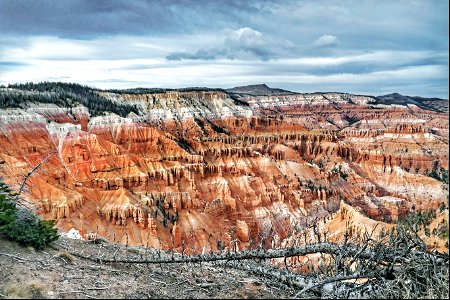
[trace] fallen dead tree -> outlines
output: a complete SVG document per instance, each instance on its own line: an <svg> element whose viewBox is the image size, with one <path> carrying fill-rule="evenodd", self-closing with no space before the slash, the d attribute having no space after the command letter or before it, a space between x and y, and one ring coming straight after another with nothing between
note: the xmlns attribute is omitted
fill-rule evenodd
<svg viewBox="0 0 450 300"><path fill-rule="evenodd" d="M96 262L103 263L116 263L139 264L181 263L199 263L204 262L227 261L239 260L256 259L263 260L279 258L299 256L303 256L316 253L324 253L337 255L343 251L343 246L338 244L330 243L315 243L302 246L282 249L255 250L234 252L212 253L181 257L180 255L159 258L143 259L139 258L133 259L107 258L99 256L90 256L77 253L70 253L73 255ZM349 256L358 256L362 258L371 258L374 254L367 250L362 252L354 245L346 245L345 250ZM396 253L387 252L377 259L388 262L394 259Z"/></svg>
<svg viewBox="0 0 450 300"><path fill-rule="evenodd" d="M375 298L448 298L449 254L428 250L427 246L420 238L417 233L418 228L407 222L401 222L394 231L383 232L376 238L367 233L361 236L351 238L346 235L343 243L332 243L324 240L295 247L279 249L258 249L235 252L224 252L187 256L181 254L152 249L149 254L148 249L130 250L117 244L114 251L105 251L108 245L91 243L92 251L74 251L62 243L55 244L55 248L63 248L69 251L72 255L100 263L139 264L197 264L201 269L202 263L213 263L219 267L228 267L237 268L260 276L262 280L270 278L295 291L295 297L310 297L345 298L352 297ZM285 259L292 257L315 257L308 262L307 272L293 272ZM282 267L274 267L275 261Z"/></svg>

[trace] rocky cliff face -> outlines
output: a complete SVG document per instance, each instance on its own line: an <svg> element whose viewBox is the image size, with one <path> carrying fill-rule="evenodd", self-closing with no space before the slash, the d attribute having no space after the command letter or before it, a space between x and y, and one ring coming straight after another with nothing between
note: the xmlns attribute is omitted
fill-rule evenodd
<svg viewBox="0 0 450 300"><path fill-rule="evenodd" d="M77 229L85 236L97 234L111 240L155 247L184 249L188 253L229 248L248 248L260 245L273 246L289 243L289 237L311 214L324 221L344 204L377 221L393 222L410 212L447 205L448 179L448 115L423 109L416 106L380 105L372 97L332 93L256 96L244 95L237 99L222 91L171 92L136 94L98 92L115 103L136 105L140 113L122 117L112 114L94 117L83 107L67 108L43 104L22 109L0 109L0 162L0 175L17 189L26 174L51 151L57 150L28 180L25 197L37 206L40 214L46 219L55 219L62 230Z"/></svg>

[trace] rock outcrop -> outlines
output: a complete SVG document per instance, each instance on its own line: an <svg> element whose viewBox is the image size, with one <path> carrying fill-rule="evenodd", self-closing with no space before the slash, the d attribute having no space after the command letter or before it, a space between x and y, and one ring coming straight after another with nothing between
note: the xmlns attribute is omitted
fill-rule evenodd
<svg viewBox="0 0 450 300"><path fill-rule="evenodd" d="M0 174L13 187L18 188L26 174L50 152L57 150L27 181L24 197L36 205L44 218L56 220L58 228L67 231L74 227L84 236L95 233L112 241L127 241L132 244L156 247L184 249L185 253L198 253L210 250L258 247L262 243L268 247L278 247L289 244L289 238L311 213L321 220L329 219L345 203L362 215L377 221L392 222L413 211L431 209L448 203L448 115L414 106L379 105L373 97L333 93L299 94L281 93L261 96L243 95L236 99L223 91L171 91L152 94L97 92L115 103L130 104L139 108L140 113L121 117L111 113L94 117L82 106L67 108L44 104L0 111L0 162Z"/></svg>

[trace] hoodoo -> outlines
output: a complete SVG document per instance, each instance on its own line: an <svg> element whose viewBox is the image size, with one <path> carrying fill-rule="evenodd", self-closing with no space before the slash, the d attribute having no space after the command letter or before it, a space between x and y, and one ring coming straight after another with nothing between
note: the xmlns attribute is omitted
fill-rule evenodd
<svg viewBox="0 0 450 300"><path fill-rule="evenodd" d="M130 244L167 248L191 245L187 252L200 253L206 249L218 250L218 246L245 249L257 247L262 239L270 246L289 245L293 229L307 216L314 215L325 224L340 207L350 207L366 218L368 224L374 221L393 222L412 212L447 205L448 189L448 115L443 112L413 105L401 105L386 103L393 99L337 93L300 94L258 85L225 90L117 91L88 90L87 94L103 101L96 106L74 101L65 107L48 101L42 96L32 103L19 103L13 108L3 107L0 111L0 160L6 162L0 166L0 174L13 188L18 188L27 173L52 151L57 151L27 181L23 196L37 208L37 212L45 219L54 219L59 229L68 233L73 227L85 238L94 233L110 241L128 238ZM12 97L25 93L40 95L37 84L31 92L21 89L1 89L0 93Z"/></svg>

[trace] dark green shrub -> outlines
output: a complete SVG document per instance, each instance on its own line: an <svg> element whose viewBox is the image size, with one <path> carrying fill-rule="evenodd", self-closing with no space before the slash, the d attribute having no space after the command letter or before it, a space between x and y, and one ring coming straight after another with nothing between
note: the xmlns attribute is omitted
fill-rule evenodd
<svg viewBox="0 0 450 300"><path fill-rule="evenodd" d="M0 184L0 237L13 241L25 246L31 246L39 250L44 248L49 243L57 239L58 237L58 233L53 221L48 221L40 220L37 216L27 209L17 207L15 203L10 199L10 195L3 190Z"/></svg>
<svg viewBox="0 0 450 300"><path fill-rule="evenodd" d="M444 183L449 184L449 171L441 167L440 168L436 170L433 170L429 173L424 174L426 175L440 181Z"/></svg>

